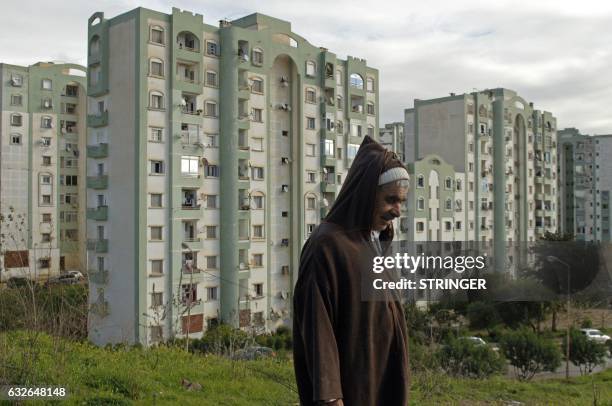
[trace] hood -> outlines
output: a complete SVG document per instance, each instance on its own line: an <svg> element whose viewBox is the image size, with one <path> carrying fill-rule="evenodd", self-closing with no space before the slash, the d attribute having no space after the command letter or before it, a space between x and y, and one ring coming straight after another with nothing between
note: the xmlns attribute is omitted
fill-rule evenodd
<svg viewBox="0 0 612 406"><path fill-rule="evenodd" d="M341 226L345 231L358 233L369 239L368 235L372 227L372 223L378 186L378 178L384 171L396 167L404 167L396 154L388 150L370 137L366 135L352 163L346 178L336 199L324 220ZM391 225L381 232L380 239L384 241L390 241L393 237L393 228Z"/></svg>

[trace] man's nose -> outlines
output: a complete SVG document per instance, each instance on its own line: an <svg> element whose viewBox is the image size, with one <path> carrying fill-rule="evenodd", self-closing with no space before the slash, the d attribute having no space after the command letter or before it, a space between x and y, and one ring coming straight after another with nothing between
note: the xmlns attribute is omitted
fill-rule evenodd
<svg viewBox="0 0 612 406"><path fill-rule="evenodd" d="M400 207L401 207L399 203L395 205L394 206L392 210L391 209L391 214L395 217L399 217L400 215Z"/></svg>

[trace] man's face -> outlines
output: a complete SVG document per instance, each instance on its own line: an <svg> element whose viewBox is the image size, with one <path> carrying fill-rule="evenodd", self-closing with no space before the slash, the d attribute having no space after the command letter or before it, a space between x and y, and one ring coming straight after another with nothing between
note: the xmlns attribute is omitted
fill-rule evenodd
<svg viewBox="0 0 612 406"><path fill-rule="evenodd" d="M372 223L372 229L376 231L381 231L387 228L392 222L392 220L400 216L401 205L406 201L408 188L405 182L393 182L386 185L380 186L377 191L374 213L374 217Z"/></svg>

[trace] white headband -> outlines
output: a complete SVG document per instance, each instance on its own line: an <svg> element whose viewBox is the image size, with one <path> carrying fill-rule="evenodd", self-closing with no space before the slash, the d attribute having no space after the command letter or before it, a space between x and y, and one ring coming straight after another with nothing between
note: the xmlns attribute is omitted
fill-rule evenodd
<svg viewBox="0 0 612 406"><path fill-rule="evenodd" d="M410 180L409 174L405 168L401 167L394 167L382 173L379 177L378 186L392 182L400 180Z"/></svg>

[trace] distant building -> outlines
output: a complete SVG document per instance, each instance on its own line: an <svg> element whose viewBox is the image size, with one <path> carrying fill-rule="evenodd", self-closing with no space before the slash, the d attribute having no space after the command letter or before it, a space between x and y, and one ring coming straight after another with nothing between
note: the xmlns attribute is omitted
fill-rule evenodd
<svg viewBox="0 0 612 406"><path fill-rule="evenodd" d="M598 135L590 136L581 134L579 130L574 128L566 128L558 132L558 147L559 165L558 170L559 192L559 232L574 234L575 240L602 242L611 240L610 223L610 194L612 187L612 135Z"/></svg>
<svg viewBox="0 0 612 406"><path fill-rule="evenodd" d="M12 277L45 278L59 274L61 270L85 270L86 252L82 242L85 232L85 168L83 164L85 151L86 119L85 68L77 65L41 62L27 67L0 63L0 214L4 217L0 222L0 282Z"/></svg>

